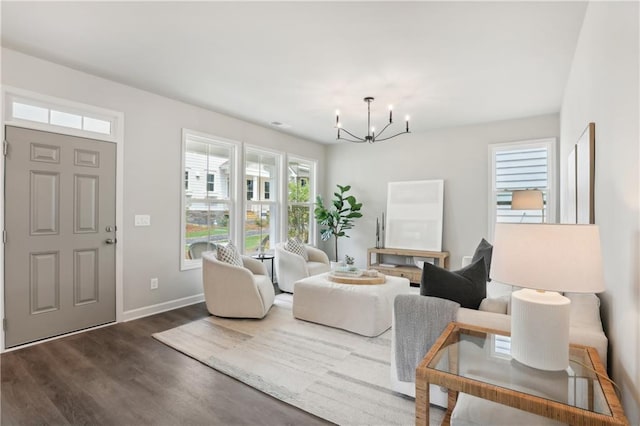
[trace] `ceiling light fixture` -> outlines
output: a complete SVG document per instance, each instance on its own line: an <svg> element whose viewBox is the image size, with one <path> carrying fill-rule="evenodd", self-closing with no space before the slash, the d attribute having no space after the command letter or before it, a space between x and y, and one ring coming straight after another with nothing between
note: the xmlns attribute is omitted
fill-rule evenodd
<svg viewBox="0 0 640 426"><path fill-rule="evenodd" d="M339 111L336 111L336 123L335 128L337 128L337 140L343 140L356 143L366 143L364 142L372 143L387 140L403 134L410 133L409 128L409 116L405 116L406 124L405 131L384 138L380 138L385 130L393 123L393 107L389 105L389 122L384 126L380 132L376 135L375 128L371 126L371 117L370 106L374 99L373 97L365 97L364 100L367 104L367 134L365 137L361 138L355 135L342 127L339 116ZM341 131L343 131L353 138L352 139L341 137Z"/></svg>

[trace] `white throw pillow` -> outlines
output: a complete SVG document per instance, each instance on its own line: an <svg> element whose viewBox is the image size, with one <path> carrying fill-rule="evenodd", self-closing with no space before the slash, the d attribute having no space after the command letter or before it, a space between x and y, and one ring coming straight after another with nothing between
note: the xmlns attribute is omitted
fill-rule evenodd
<svg viewBox="0 0 640 426"><path fill-rule="evenodd" d="M219 261L227 263L238 266L244 266L242 260L241 256L238 250L232 242L229 242L226 246L218 245L216 247L216 256Z"/></svg>
<svg viewBox="0 0 640 426"><path fill-rule="evenodd" d="M511 297L506 295L498 298L487 298L483 299L479 306L478 310L483 311L496 313L503 314L507 314L509 302Z"/></svg>
<svg viewBox="0 0 640 426"><path fill-rule="evenodd" d="M564 295L571 300L570 310L570 323L572 327L581 327L594 329L601 329L602 325L600 315L600 300L597 295L590 293L565 293Z"/></svg>
<svg viewBox="0 0 640 426"><path fill-rule="evenodd" d="M284 249L292 253L297 254L303 257L305 261L309 261L309 257L305 245L294 238L290 238L286 243Z"/></svg>

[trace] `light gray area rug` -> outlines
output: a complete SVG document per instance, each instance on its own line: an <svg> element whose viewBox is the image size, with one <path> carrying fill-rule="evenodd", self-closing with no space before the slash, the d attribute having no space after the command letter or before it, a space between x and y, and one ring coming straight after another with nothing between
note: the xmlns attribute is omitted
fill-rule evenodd
<svg viewBox="0 0 640 426"><path fill-rule="evenodd" d="M390 352L391 335L389 331L376 338L370 338L333 328L298 320L292 317L291 294L277 295L275 304L263 320L227 319L212 316L153 335L156 339L213 368L283 401L322 418L341 425L412 425L415 421L414 400L392 391L390 385ZM440 424L444 411L431 407L432 424Z"/></svg>

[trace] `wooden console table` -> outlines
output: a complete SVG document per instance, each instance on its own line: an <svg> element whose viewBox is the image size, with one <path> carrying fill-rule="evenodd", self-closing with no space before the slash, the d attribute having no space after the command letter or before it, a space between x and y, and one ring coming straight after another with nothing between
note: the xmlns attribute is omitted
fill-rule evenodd
<svg viewBox="0 0 640 426"><path fill-rule="evenodd" d="M403 257L410 257L431 258L435 260L438 266L448 269L449 252L430 251L407 249L383 248L369 248L367 251L367 269L375 269L387 275L402 277L407 278L411 283L418 284L421 282L422 270L414 265L403 264L393 267L385 267L381 265L384 255L391 255ZM372 263L372 254L375 258Z"/></svg>

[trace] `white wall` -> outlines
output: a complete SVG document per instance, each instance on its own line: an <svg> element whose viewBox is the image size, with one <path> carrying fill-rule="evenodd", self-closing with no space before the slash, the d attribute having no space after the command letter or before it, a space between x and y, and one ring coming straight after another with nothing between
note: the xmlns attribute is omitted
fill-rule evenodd
<svg viewBox="0 0 640 426"><path fill-rule="evenodd" d="M350 239L341 238L338 249L341 257L346 253L356 258L358 266L366 266L366 249L375 246L375 229L376 217L386 210L387 182L415 180L444 179L444 215L443 250L451 252L450 267L457 270L463 256L472 254L481 238L487 238L488 218L488 175L489 171L488 144L559 136L559 115L553 114L542 116L430 131L426 133L403 135L391 140L372 144L353 144L345 141L330 147L327 154L326 192L330 198L336 184L352 184L352 192L363 205L363 218L357 220L354 229L349 231ZM332 245L326 244L327 253L333 252Z"/></svg>
<svg viewBox="0 0 640 426"><path fill-rule="evenodd" d="M565 92L561 114L561 188L566 186L566 159L573 145L589 122L596 122L595 212L596 223L600 226L605 278L607 290L601 295L606 332L610 340L609 368L613 378L622 389L625 411L632 425L640 425L640 297L639 270L640 266L639 185L639 83L638 3L592 2L588 6Z"/></svg>
<svg viewBox="0 0 640 426"><path fill-rule="evenodd" d="M124 223L118 225L124 234L118 244L124 244L124 311L165 302L202 293L201 269L179 272L180 242L180 190L185 181L181 173L181 131L183 127L267 148L318 160L319 176L324 174L325 146L286 135L282 133L91 75L3 48L2 53L2 84L61 98L123 112L125 116ZM134 214L151 214L151 227L133 227ZM150 277L159 277L159 290L149 290Z"/></svg>

